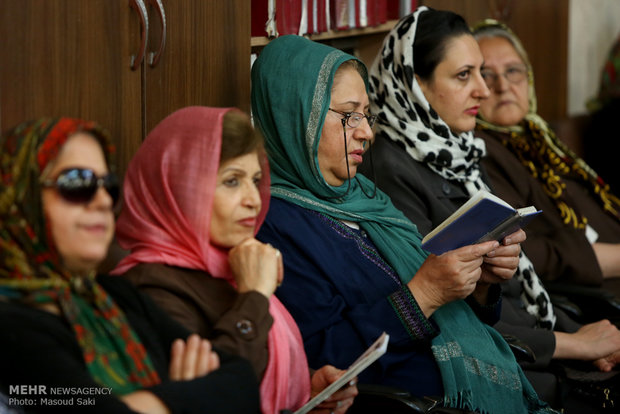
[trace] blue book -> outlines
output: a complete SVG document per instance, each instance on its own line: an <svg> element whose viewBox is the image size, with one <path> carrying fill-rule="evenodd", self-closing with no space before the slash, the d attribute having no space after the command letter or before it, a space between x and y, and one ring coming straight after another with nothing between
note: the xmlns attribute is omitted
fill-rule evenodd
<svg viewBox="0 0 620 414"><path fill-rule="evenodd" d="M465 246L492 240L501 241L506 236L522 228L536 216L542 212L533 206L516 209L500 198L484 190L481 190L437 227L424 237L422 241L422 248L437 255Z"/></svg>

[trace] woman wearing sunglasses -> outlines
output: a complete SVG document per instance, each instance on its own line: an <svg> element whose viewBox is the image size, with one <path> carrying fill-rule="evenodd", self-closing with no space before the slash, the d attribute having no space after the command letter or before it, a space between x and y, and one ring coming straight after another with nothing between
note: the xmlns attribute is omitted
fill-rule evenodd
<svg viewBox="0 0 620 414"><path fill-rule="evenodd" d="M210 339L214 345L249 359L262 380L260 389L262 413L272 414L284 409L295 410L307 401L312 393L317 393L340 376L341 371L331 367L320 368L311 378L298 328L290 315L273 293L283 277L281 253L270 245L258 242L254 237L268 209L269 177L261 136L253 128L248 116L232 108L187 107L171 114L151 131L129 165L124 187L125 203L117 224L117 238L122 247L132 251L112 273L122 274L150 295L168 312L190 330ZM317 412L343 413L351 404L357 389L351 385L320 405Z"/></svg>
<svg viewBox="0 0 620 414"><path fill-rule="evenodd" d="M255 377L247 361L213 352L209 342L189 333L123 279L96 275L95 269L105 256L114 231L113 205L118 197L118 185L110 169L111 147L106 133L95 123L70 118L46 119L23 123L3 136L0 146L0 330L4 333L0 345L0 392L8 396L9 407L20 406L27 412L48 411L118 413L130 412L159 413L182 412L256 412L258 405L258 391Z"/></svg>
<svg viewBox="0 0 620 414"><path fill-rule="evenodd" d="M271 41L262 51L252 69L252 102L255 119L265 135L271 171L272 195L266 221L256 237L282 250L286 277L276 293L299 324L311 367L328 363L346 367L385 330L391 336L387 354L360 374L360 382L389 385L408 390L414 395L434 397L444 406L487 413L545 412L545 405L539 401L518 366L508 346L497 333L482 322L496 321L498 290L478 285L484 256L499 247L496 241L461 248L440 256L428 255L420 246L421 238L414 224L395 208L388 197L364 177L356 173L362 159L367 158L366 147L373 138L372 125L376 118L369 113L366 68L356 58L341 51L297 36L284 36ZM500 271L507 279L514 273L517 251L511 251L512 264Z"/></svg>

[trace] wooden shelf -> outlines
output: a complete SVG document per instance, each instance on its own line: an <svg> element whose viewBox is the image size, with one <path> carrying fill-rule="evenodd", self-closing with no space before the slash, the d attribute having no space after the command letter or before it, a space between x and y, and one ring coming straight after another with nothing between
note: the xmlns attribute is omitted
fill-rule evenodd
<svg viewBox="0 0 620 414"><path fill-rule="evenodd" d="M391 20L387 22L377 26L351 29L347 30L332 30L325 32L316 34L306 35L305 37L315 41L329 40L339 38L363 36L387 32L393 28L397 22L397 20ZM267 45L271 39L262 35L261 37L251 37L251 47L261 47Z"/></svg>

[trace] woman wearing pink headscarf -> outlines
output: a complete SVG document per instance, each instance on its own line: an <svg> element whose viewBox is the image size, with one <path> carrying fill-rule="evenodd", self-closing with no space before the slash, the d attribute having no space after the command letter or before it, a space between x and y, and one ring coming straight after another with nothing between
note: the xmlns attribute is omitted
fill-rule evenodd
<svg viewBox="0 0 620 414"><path fill-rule="evenodd" d="M120 246L132 252L114 270L113 274L122 274L153 297L157 303L189 329L211 339L214 346L245 357L251 361L260 378L262 413L276 413L282 409L296 409L340 376L342 371L330 366L320 368L311 379L306 359L300 333L293 319L273 293L282 279L282 259L279 251L270 245L258 242L254 237L266 214L269 197L269 173L262 150L262 137L255 131L246 115L232 108L188 107L173 113L152 130L130 163L124 185L125 204L117 223L117 236ZM347 387L319 406L317 412L343 413L352 403L357 388Z"/></svg>

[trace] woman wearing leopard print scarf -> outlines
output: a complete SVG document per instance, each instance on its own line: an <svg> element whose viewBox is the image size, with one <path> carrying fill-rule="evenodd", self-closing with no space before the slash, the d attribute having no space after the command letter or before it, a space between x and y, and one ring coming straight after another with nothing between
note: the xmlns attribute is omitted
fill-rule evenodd
<svg viewBox="0 0 620 414"><path fill-rule="evenodd" d="M383 48L370 71L371 112L378 114L377 138L371 149L375 163L377 186L390 195L395 204L415 223L423 235L438 225L480 189L489 189L487 177L480 163L485 153L485 142L473 136L476 115L481 103L490 94L480 73L483 58L466 24L461 17L450 12L429 10L421 13L417 28L401 21L386 38ZM542 397L556 406L556 377L548 371L552 358L572 358L594 360L613 353L620 344L620 332L606 321L581 328L562 312L554 308L530 261L523 254L517 273L513 279L503 284L504 299L501 320L495 326L500 332L519 337L533 349L537 357L536 363L524 364L526 374ZM592 347L582 354L575 353L588 340L593 340L599 348ZM600 345L607 336L613 338L614 345L607 343L604 353ZM613 365L599 360L600 369L610 369ZM361 171L369 175L374 172L366 164ZM562 333L560 329L578 333L572 334ZM510 240L504 240L504 244L510 245Z"/></svg>

